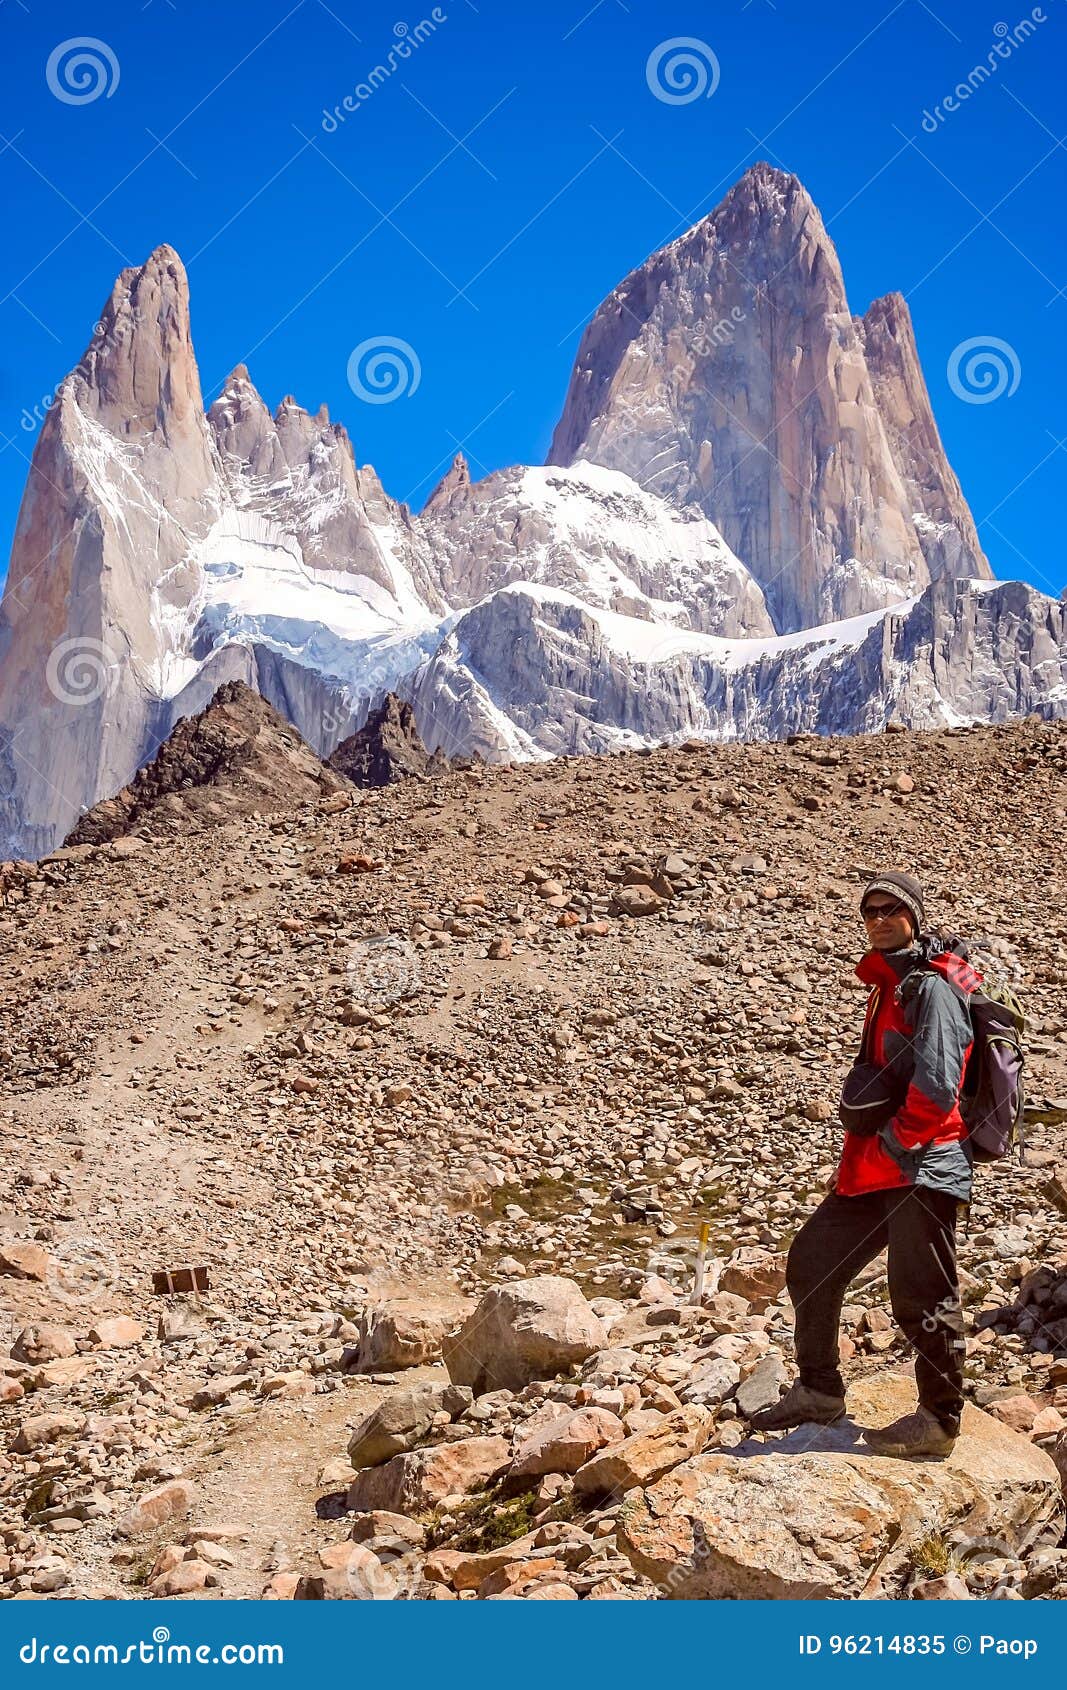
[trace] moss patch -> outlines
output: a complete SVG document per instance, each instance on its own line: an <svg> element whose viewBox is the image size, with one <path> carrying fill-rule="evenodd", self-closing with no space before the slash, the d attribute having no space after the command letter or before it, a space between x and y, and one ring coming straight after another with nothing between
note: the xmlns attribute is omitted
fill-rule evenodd
<svg viewBox="0 0 1067 1690"><path fill-rule="evenodd" d="M502 1548L522 1537L547 1520L564 1520L573 1518L576 1510L576 1500L569 1494L546 1510L532 1490L510 1497L503 1497L499 1486L471 1496L444 1514L436 1508L425 1520L428 1549L445 1547L463 1552L482 1553Z"/></svg>

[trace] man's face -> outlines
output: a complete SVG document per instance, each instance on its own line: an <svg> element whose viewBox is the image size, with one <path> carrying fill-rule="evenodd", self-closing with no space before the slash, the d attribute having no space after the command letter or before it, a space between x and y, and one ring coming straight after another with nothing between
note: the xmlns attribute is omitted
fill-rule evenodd
<svg viewBox="0 0 1067 1690"><path fill-rule="evenodd" d="M865 901L861 911L866 928L868 941L872 949L890 951L901 949L911 943L914 935L913 918L907 906L883 892L875 892Z"/></svg>

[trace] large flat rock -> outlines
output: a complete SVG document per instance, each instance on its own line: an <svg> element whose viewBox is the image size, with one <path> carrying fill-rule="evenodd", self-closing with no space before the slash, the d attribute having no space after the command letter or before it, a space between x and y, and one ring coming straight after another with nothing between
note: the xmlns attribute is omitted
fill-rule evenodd
<svg viewBox="0 0 1067 1690"><path fill-rule="evenodd" d="M901 1376L884 1375L859 1383L850 1392L850 1416L835 1427L801 1426L771 1446L751 1440L730 1453L705 1453L684 1462L649 1487L635 1505L624 1508L618 1535L620 1547L637 1569L658 1585L663 1598L712 1599L895 1598L903 1593L911 1568L911 1550L934 1532L961 1545L997 1540L1006 1555L1035 1540L1057 1541L1064 1525L1064 1504L1056 1464L1025 1438L968 1404L961 1437L949 1459L935 1462L909 1462L879 1457L863 1443L863 1428L884 1425L914 1407L914 1384Z"/></svg>

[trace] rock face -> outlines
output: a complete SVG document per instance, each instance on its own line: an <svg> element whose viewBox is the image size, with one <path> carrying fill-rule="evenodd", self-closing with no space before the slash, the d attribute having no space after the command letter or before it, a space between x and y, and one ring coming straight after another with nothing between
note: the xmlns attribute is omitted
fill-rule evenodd
<svg viewBox="0 0 1067 1690"><path fill-rule="evenodd" d="M1021 582L990 584L945 577L893 610L770 639L730 642L604 615L568 593L524 584L501 590L463 615L409 684L426 742L454 754L517 758L618 751L656 740L783 737L790 733L850 734L878 731L891 721L924 728L1003 720L1019 714L1062 715L1067 709L1067 603L1050 599Z"/></svg>
<svg viewBox="0 0 1067 1690"><path fill-rule="evenodd" d="M180 261L170 247L160 247L141 270L123 271L100 317L99 329L75 372L62 383L41 430L19 516L0 620L0 752L4 791L18 803L5 828L26 850L48 849L86 805L122 786L160 737L161 624L186 617L197 585L188 565L189 536L204 533L216 505L215 473L189 328L187 281Z"/></svg>
<svg viewBox="0 0 1067 1690"><path fill-rule="evenodd" d="M519 1390L532 1380L549 1378L584 1360L607 1343L606 1332L574 1281L549 1275L490 1288L459 1331L444 1341L443 1354L450 1378L457 1384L471 1386L477 1394L498 1389Z"/></svg>
<svg viewBox="0 0 1067 1690"><path fill-rule="evenodd" d="M96 844L148 828L155 833L186 830L191 823L214 824L258 808L281 810L312 797L342 790L342 779L328 771L289 725L263 698L239 681L223 684L206 710L179 723L149 764L141 769L131 784L86 812L67 839L69 845Z"/></svg>
<svg viewBox="0 0 1067 1690"><path fill-rule="evenodd" d="M908 306L899 292L874 301L858 325L877 404L894 461L902 480L920 544L932 577L989 575L971 514L957 479L946 458L935 423L917 351Z"/></svg>
<svg viewBox="0 0 1067 1690"><path fill-rule="evenodd" d="M936 1535L963 1547L1002 1539L1004 1555L1038 1540L1056 1543L1063 1529L1064 1507L1055 1463L1028 1441L970 1405L965 1408L962 1435L949 1459L936 1463L908 1463L876 1457L861 1443L858 1427L885 1424L914 1406L912 1390L900 1377L876 1377L857 1383L850 1398L851 1418L833 1428L802 1427L772 1447L751 1443L734 1454L706 1453L675 1467L624 1514L619 1533L620 1548L664 1597L678 1599L826 1599L900 1596L911 1570L910 1555L924 1538Z"/></svg>
<svg viewBox="0 0 1067 1690"><path fill-rule="evenodd" d="M382 787L402 779L439 772L443 762L441 755L430 756L419 736L411 706L390 693L379 707L371 711L364 725L340 744L329 757L329 766L360 787Z"/></svg>
<svg viewBox="0 0 1067 1690"><path fill-rule="evenodd" d="M82 361L61 384L38 439L18 522L0 616L0 851L39 856L65 835L81 811L125 785L181 718L203 708L222 681L241 678L271 698L320 752L358 722L385 679L419 659L418 636L439 614L409 515L384 494L372 470L357 470L348 436L321 411L314 419L287 398L272 419L241 368L205 417L191 335L187 278L177 253L163 245L141 267L121 273ZM346 657L345 674L324 688L337 648ZM294 652L311 660L311 671L294 675Z"/></svg>
<svg viewBox="0 0 1067 1690"><path fill-rule="evenodd" d="M585 459L624 471L671 502L698 504L764 588L777 628L785 632L879 609L911 597L947 566L961 574L990 577L968 512L940 444L919 366L905 304L898 296L873 308L869 325L851 317L836 252L811 199L796 178L763 163L750 168L716 211L624 279L602 305L585 332L548 461L566 465ZM956 529L926 551L919 532L929 521Z"/></svg>
<svg viewBox="0 0 1067 1690"><path fill-rule="evenodd" d="M588 462L568 468L513 467L472 483L455 466L428 501L420 523L430 548L435 585L454 607L466 609L503 587L523 581L571 592L592 607L639 620L735 638L775 632L759 585L696 506L676 509L640 487L633 477Z"/></svg>

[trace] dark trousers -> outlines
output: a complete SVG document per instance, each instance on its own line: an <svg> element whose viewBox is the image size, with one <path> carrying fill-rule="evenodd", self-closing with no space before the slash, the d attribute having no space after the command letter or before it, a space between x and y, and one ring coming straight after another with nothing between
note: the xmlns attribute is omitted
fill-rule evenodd
<svg viewBox="0 0 1067 1690"><path fill-rule="evenodd" d="M888 1284L893 1316L913 1349L919 1401L952 1433L958 1433L962 1407L964 1344L955 1255L956 1198L921 1186L850 1196L828 1195L795 1237L787 1259L787 1285L796 1316L795 1345L801 1382L810 1388L833 1395L844 1395L839 1353L839 1323L846 1290L859 1271L888 1247Z"/></svg>

